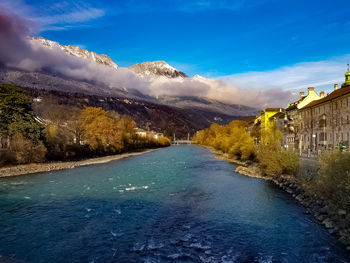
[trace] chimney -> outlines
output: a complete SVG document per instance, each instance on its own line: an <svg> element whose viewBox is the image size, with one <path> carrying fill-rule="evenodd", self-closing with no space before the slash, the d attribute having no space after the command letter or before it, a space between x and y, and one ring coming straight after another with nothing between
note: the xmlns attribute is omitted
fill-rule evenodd
<svg viewBox="0 0 350 263"><path fill-rule="evenodd" d="M301 92L300 93L300 99L304 98L305 96L305 92L303 91Z"/></svg>
<svg viewBox="0 0 350 263"><path fill-rule="evenodd" d="M334 90L337 90L338 88L338 84L334 84Z"/></svg>
<svg viewBox="0 0 350 263"><path fill-rule="evenodd" d="M320 92L320 96L321 98L325 97L325 92L323 91Z"/></svg>
<svg viewBox="0 0 350 263"><path fill-rule="evenodd" d="M314 87L308 87L308 96L310 93L310 91L314 91Z"/></svg>

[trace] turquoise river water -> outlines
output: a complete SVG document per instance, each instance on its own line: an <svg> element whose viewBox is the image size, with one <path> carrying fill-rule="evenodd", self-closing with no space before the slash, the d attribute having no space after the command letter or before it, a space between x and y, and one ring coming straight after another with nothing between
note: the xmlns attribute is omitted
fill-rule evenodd
<svg viewBox="0 0 350 263"><path fill-rule="evenodd" d="M196 146L171 146L170 147L145 154L104 164L32 175L0 179L0 262L84 262L88 263L107 262L330 262L350 262L348 252L322 227L290 196L269 182L240 175L234 172L235 166L217 158L206 149Z"/></svg>

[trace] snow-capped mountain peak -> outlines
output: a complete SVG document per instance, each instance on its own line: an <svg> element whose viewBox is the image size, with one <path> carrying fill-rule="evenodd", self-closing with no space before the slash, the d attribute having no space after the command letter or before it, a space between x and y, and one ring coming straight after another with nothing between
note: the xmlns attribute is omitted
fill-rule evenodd
<svg viewBox="0 0 350 263"><path fill-rule="evenodd" d="M96 63L112 67L115 69L118 69L118 65L109 57L106 55L102 54L98 54L92 51L89 51L85 49L83 49L77 46L67 45L62 45L57 42L53 41L40 37L33 37L29 40L39 43L44 46L50 48L59 48L68 54L71 55L94 61Z"/></svg>
<svg viewBox="0 0 350 263"><path fill-rule="evenodd" d="M173 67L164 61L154 61L152 62L145 62L136 64L129 67L132 70L141 77L152 78L162 77L163 76L169 78L187 78L188 76L184 73Z"/></svg>

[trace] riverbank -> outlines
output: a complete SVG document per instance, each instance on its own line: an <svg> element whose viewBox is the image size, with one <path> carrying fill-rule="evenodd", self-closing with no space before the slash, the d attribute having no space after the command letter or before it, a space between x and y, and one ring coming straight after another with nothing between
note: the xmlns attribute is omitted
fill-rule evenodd
<svg viewBox="0 0 350 263"><path fill-rule="evenodd" d="M350 211L345 210L330 206L323 200L315 196L311 196L306 193L302 184L295 177L287 175L281 175L280 177L276 178L264 175L260 166L258 163L250 161L244 162L230 158L228 155L209 147L208 147L214 154L215 152L217 158L225 160L236 165L237 165L235 172L250 177L257 178L273 182L276 185L291 195L302 205L306 208L305 214L310 214L322 225L326 228L328 232L334 235L340 242L346 246L347 250L350 250Z"/></svg>
<svg viewBox="0 0 350 263"><path fill-rule="evenodd" d="M38 163L19 165L4 167L0 168L0 177L4 177L24 175L32 174L36 173L53 171L67 169L71 169L77 167L90 165L101 164L133 156L135 156L151 152L162 148L156 148L154 149L149 149L141 151L124 153L122 154L113 155L88 159L79 161L55 162L42 163Z"/></svg>

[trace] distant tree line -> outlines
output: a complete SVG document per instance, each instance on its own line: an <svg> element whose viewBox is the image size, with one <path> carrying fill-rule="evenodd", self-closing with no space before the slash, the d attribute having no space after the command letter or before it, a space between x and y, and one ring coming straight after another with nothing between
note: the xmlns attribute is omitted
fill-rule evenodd
<svg viewBox="0 0 350 263"><path fill-rule="evenodd" d="M209 128L199 131L194 135L193 140L200 144L212 147L216 149L225 153L229 154L231 158L242 160L251 160L255 159L256 155L256 151L254 143L254 139L247 133L248 124L244 121L240 121L236 120L227 125L221 126L215 123L210 126Z"/></svg>
<svg viewBox="0 0 350 263"><path fill-rule="evenodd" d="M135 132L136 122L129 116L122 116L112 111L106 111L101 108L87 107L83 109L59 104L54 100L34 101L22 88L9 85L0 85L0 137L1 141L0 148L0 165L39 162L47 160L69 160L117 153L146 148L161 147L170 145L170 141L167 137L139 136Z"/></svg>
<svg viewBox="0 0 350 263"><path fill-rule="evenodd" d="M250 135L256 135L256 130L249 127L248 122L236 120L227 125L220 126L220 125L214 123L208 128L197 132L193 138L193 140L202 145L209 146L226 154L231 158L244 161L250 160L259 162L266 175L277 177L283 174L297 174L299 163L299 159L297 154L291 151L288 151L282 148L282 135L280 131L275 129L269 129L259 133L260 139L259 145L256 145L255 137Z"/></svg>

